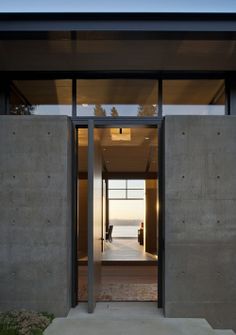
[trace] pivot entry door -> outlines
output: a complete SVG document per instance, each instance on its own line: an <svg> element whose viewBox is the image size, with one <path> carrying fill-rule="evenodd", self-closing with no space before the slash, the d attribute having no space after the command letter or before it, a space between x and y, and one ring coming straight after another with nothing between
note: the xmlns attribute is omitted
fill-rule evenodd
<svg viewBox="0 0 236 335"><path fill-rule="evenodd" d="M100 130L94 127L94 122L90 119L88 126L88 312L93 313L96 305L96 301L100 290L101 272L102 244L101 245L102 233L102 160L100 142Z"/></svg>

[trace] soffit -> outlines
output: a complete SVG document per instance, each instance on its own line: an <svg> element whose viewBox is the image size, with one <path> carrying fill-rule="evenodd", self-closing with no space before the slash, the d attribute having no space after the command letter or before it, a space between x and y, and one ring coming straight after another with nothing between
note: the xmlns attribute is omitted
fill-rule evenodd
<svg viewBox="0 0 236 335"><path fill-rule="evenodd" d="M131 128L131 141L112 141L111 136L111 129L108 128L101 130L101 148L100 146L104 168L109 172L146 172L148 166L148 172L157 172L157 129L151 128ZM79 135L78 142L80 143L78 156L79 166L79 171L83 172L87 171L87 129L79 129Z"/></svg>
<svg viewBox="0 0 236 335"><path fill-rule="evenodd" d="M4 40L0 41L0 70L7 71L109 71L133 70L144 71L178 71L186 70L191 71L223 71L236 70L236 44L234 39L230 40L16 40Z"/></svg>

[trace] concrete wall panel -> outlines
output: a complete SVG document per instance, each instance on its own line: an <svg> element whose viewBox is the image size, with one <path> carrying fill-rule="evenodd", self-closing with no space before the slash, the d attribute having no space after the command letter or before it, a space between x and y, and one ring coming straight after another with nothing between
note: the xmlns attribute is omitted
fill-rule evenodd
<svg viewBox="0 0 236 335"><path fill-rule="evenodd" d="M165 122L165 278L165 314L169 317L205 317L215 328L231 328L236 329L236 260L235 256L236 252L236 117L230 116L167 116Z"/></svg>
<svg viewBox="0 0 236 335"><path fill-rule="evenodd" d="M23 308L49 311L58 316L64 316L68 311L71 304L71 192L71 145L70 141L71 125L70 120L63 116L0 116L0 223L0 310L5 310L17 308Z"/></svg>

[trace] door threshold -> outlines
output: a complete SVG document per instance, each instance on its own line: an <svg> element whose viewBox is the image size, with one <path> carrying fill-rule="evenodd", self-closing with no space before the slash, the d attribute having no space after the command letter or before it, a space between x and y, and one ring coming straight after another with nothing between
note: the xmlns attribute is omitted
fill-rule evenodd
<svg viewBox="0 0 236 335"><path fill-rule="evenodd" d="M107 266L111 266L109 265L116 266L131 266L129 265L143 266L158 265L158 260L102 260L102 265ZM86 266L88 263L88 261L86 260L78 260L77 264L79 265Z"/></svg>

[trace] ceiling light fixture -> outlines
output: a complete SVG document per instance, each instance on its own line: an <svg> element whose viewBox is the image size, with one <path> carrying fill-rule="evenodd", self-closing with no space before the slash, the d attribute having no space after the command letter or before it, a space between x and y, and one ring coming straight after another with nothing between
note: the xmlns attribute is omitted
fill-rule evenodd
<svg viewBox="0 0 236 335"><path fill-rule="evenodd" d="M111 128L110 130L111 136L111 140L114 141L131 141L131 129L129 128Z"/></svg>

